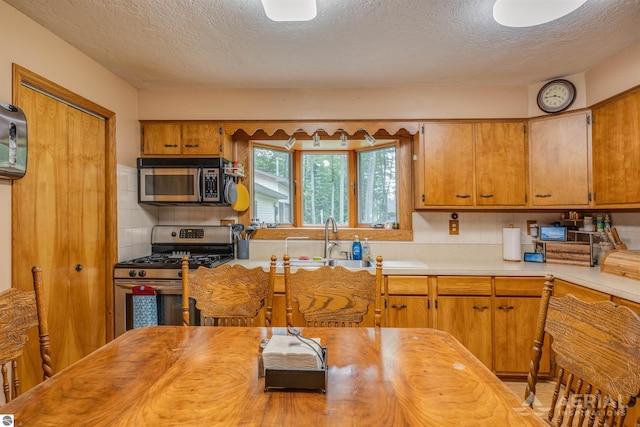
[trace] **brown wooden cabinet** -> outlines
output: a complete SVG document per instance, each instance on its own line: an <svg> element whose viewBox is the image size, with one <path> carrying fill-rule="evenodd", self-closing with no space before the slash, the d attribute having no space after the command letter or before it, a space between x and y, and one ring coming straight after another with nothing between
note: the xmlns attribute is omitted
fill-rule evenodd
<svg viewBox="0 0 640 427"><path fill-rule="evenodd" d="M631 207L640 205L640 89L593 108L593 138L592 142L593 158L593 179L594 205L600 207Z"/></svg>
<svg viewBox="0 0 640 427"><path fill-rule="evenodd" d="M222 156L231 157L231 142L229 137L224 134L222 124L209 122L157 122L141 121L141 153L146 156L196 156L209 157Z"/></svg>
<svg viewBox="0 0 640 427"><path fill-rule="evenodd" d="M530 167L530 207L558 207L567 208L572 207L581 208L590 207L590 149L589 145L590 123L590 114L587 110L574 113L569 113L556 116L548 116L530 120L529 127Z"/></svg>
<svg viewBox="0 0 640 427"><path fill-rule="evenodd" d="M611 300L611 295L606 293L591 289L559 279L554 279L554 285L553 296L560 297L571 294L585 301L595 302L605 300Z"/></svg>
<svg viewBox="0 0 640 427"><path fill-rule="evenodd" d="M418 157L417 168L419 173L415 173L416 208L435 207L526 207L525 165L526 155L525 123L521 121L487 121L483 122L427 122L422 125L422 139L418 149Z"/></svg>
<svg viewBox="0 0 640 427"><path fill-rule="evenodd" d="M416 187L420 194L418 207L439 206L473 206L474 202L473 191L473 123L466 123L427 122L423 124L418 166L423 172L423 181L417 183Z"/></svg>
<svg viewBox="0 0 640 427"><path fill-rule="evenodd" d="M492 310L493 302L491 296L491 277L455 276L437 276L437 297L434 304L437 311L435 328L451 333L455 337L470 351L489 368L492 368L493 349L492 328Z"/></svg>
<svg viewBox="0 0 640 427"><path fill-rule="evenodd" d="M542 290L545 279L541 277L496 277L494 286L495 292L494 307L495 311L494 330L494 371L500 375L524 375L528 374L540 305ZM549 376L551 371L550 354L550 343L547 339L544 344L539 374L545 376Z"/></svg>
<svg viewBox="0 0 640 427"><path fill-rule="evenodd" d="M386 289L385 306L386 321L385 326L390 327L430 327L429 315L430 306L428 286L429 280L427 276L385 276Z"/></svg>
<svg viewBox="0 0 640 427"><path fill-rule="evenodd" d="M525 122L484 122L475 124L475 149L476 205L488 207L525 207L527 202L525 181L526 171L526 153Z"/></svg>

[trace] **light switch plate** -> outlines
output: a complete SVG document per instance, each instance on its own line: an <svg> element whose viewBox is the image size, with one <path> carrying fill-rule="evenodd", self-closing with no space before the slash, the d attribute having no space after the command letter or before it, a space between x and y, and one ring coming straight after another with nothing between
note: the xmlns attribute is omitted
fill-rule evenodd
<svg viewBox="0 0 640 427"><path fill-rule="evenodd" d="M449 235L458 235L459 233L459 220L449 220Z"/></svg>

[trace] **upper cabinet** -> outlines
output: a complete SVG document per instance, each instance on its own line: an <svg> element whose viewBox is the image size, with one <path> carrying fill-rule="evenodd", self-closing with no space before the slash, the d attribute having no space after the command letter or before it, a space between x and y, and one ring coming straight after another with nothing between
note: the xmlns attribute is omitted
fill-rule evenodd
<svg viewBox="0 0 640 427"><path fill-rule="evenodd" d="M417 207L440 206L473 206L474 201L473 192L473 123L455 123L431 122L423 124L418 167L425 178L415 186L419 190Z"/></svg>
<svg viewBox="0 0 640 427"><path fill-rule="evenodd" d="M594 205L600 207L637 207L640 203L640 89L593 108L593 179Z"/></svg>
<svg viewBox="0 0 640 427"><path fill-rule="evenodd" d="M501 207L526 207L526 187L525 183L526 169L526 151L525 122L484 122L475 124L475 147L476 205L480 206Z"/></svg>
<svg viewBox="0 0 640 427"><path fill-rule="evenodd" d="M417 150L418 154L415 174L416 186L416 208L443 207L526 207L525 169L526 157L525 123L521 121L487 121L483 122L425 122L422 127L422 138Z"/></svg>
<svg viewBox="0 0 640 427"><path fill-rule="evenodd" d="M564 114L557 116L549 116L530 120L530 187L531 207L584 208L589 207L590 199L589 183L590 169L589 152L590 114L587 110L576 113Z"/></svg>
<svg viewBox="0 0 640 427"><path fill-rule="evenodd" d="M231 140L224 134L222 124L209 122L179 122L141 121L141 153L145 156L174 156L231 157Z"/></svg>

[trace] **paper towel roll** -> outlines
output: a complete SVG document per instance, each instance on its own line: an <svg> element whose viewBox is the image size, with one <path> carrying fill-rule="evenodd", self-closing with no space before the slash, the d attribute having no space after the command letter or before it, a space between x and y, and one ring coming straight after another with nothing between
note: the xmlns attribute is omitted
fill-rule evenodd
<svg viewBox="0 0 640 427"><path fill-rule="evenodd" d="M521 261L521 245L520 228L515 228L512 227L508 228L503 228L503 260L508 261Z"/></svg>

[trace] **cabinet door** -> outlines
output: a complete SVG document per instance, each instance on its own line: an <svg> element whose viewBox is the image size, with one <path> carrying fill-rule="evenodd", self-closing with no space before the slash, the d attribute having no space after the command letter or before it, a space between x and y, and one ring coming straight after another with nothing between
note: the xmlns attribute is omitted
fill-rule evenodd
<svg viewBox="0 0 640 427"><path fill-rule="evenodd" d="M581 112L572 114L535 119L530 121L530 160L531 204L534 207L561 206L565 207L576 206L585 207L589 205L589 135L588 112Z"/></svg>
<svg viewBox="0 0 640 427"><path fill-rule="evenodd" d="M593 179L594 201L596 206L640 204L640 90L601 106L593 110Z"/></svg>
<svg viewBox="0 0 640 427"><path fill-rule="evenodd" d="M387 315L387 327L416 328L420 328L429 327L428 317L429 309L429 304L428 297L424 296L399 296L393 295L388 297L386 309Z"/></svg>
<svg viewBox="0 0 640 427"><path fill-rule="evenodd" d="M162 123L146 123L142 125L142 134L143 154L148 155L181 155L181 129L180 124Z"/></svg>
<svg viewBox="0 0 640 427"><path fill-rule="evenodd" d="M423 128L423 137L422 146L424 174L422 201L423 206L473 206L474 202L473 193L473 123L424 123Z"/></svg>
<svg viewBox="0 0 640 427"><path fill-rule="evenodd" d="M535 336L541 298L520 297L504 298L495 298L494 356L495 360L494 371L498 374L518 374L527 375L532 354L533 343ZM541 361L539 375L550 375L550 364L549 339L545 339Z"/></svg>
<svg viewBox="0 0 640 427"><path fill-rule="evenodd" d="M525 169L525 122L485 122L476 124L475 152L476 184L476 205L481 206L526 206Z"/></svg>
<svg viewBox="0 0 640 427"><path fill-rule="evenodd" d="M491 297L471 297L437 296L437 329L449 332L490 369L492 365L492 337L491 326L492 304Z"/></svg>
<svg viewBox="0 0 640 427"><path fill-rule="evenodd" d="M187 155L221 155L220 136L220 127L216 124L182 124L182 154Z"/></svg>

